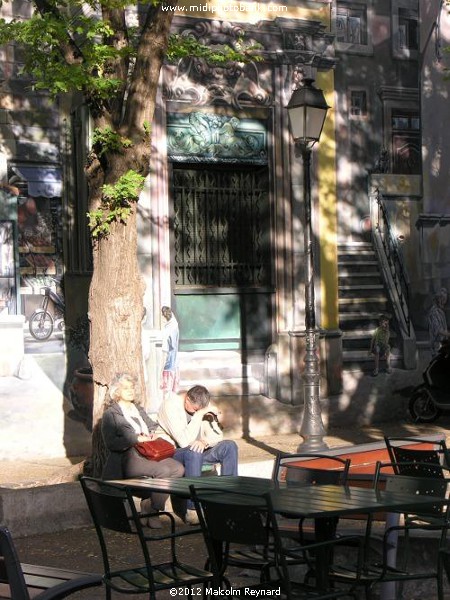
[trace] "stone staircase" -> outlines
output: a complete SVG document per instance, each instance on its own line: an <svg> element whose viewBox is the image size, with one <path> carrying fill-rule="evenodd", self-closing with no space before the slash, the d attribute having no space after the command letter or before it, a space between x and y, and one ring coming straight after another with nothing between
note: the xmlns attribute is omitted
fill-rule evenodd
<svg viewBox="0 0 450 600"><path fill-rule="evenodd" d="M345 369L369 371L373 369L373 357L368 355L371 336L378 323L379 313L393 314L385 287L382 278L375 250L370 242L352 242L338 244L338 278L339 314L340 328L343 333L343 363ZM392 367L401 366L402 358L396 345L395 323L391 319L391 327Z"/></svg>
<svg viewBox="0 0 450 600"><path fill-rule="evenodd" d="M180 374L180 389L187 389L191 386L197 384L204 385L214 395L228 396L260 394L263 386L264 362L258 362L242 364L240 353L236 351L217 350L179 352Z"/></svg>

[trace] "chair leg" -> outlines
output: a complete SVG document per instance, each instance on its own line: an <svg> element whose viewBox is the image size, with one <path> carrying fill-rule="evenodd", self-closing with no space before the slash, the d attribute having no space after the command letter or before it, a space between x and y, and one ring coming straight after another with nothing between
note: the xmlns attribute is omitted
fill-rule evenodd
<svg viewBox="0 0 450 600"><path fill-rule="evenodd" d="M437 579L437 590L438 600L445 600L444 595L444 556L441 550L438 555Z"/></svg>
<svg viewBox="0 0 450 600"><path fill-rule="evenodd" d="M437 583L437 596L438 600L445 600L444 595L444 590L442 574L438 572Z"/></svg>

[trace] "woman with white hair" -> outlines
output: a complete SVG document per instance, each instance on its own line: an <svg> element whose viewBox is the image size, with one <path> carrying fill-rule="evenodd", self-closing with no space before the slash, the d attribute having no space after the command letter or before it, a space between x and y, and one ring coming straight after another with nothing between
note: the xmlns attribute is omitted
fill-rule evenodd
<svg viewBox="0 0 450 600"><path fill-rule="evenodd" d="M135 445L139 442L149 441L158 437L155 432L159 424L152 421L142 407L136 404L135 383L135 378L126 373L116 376L110 385L109 392L110 402L103 414L101 428L104 441L109 453L104 466L102 474L102 479L119 479L139 477L144 476L158 478L175 478L184 476L184 468L182 464L172 458L167 458L160 461L155 461L145 458L136 450ZM141 508L146 512L154 513L148 520L148 526L154 528L160 528L161 524L158 517L158 512L164 510L168 494L153 493L150 500L144 500L141 504Z"/></svg>

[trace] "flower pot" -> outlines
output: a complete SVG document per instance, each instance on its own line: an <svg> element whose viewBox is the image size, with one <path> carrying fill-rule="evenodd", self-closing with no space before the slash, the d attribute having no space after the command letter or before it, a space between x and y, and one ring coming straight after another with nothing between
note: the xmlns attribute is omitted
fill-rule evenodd
<svg viewBox="0 0 450 600"><path fill-rule="evenodd" d="M92 371L91 367L86 367L75 370L69 390L70 399L74 409L77 413L87 425L92 424L93 396L94 388Z"/></svg>

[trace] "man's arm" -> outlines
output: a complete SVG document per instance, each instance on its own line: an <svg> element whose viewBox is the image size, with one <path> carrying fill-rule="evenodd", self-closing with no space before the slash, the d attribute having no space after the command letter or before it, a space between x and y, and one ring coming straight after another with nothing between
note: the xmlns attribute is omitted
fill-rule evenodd
<svg viewBox="0 0 450 600"><path fill-rule="evenodd" d="M169 434L179 447L183 448L188 447L197 439L199 433L203 415L208 412L208 408L201 409L193 415L189 423L187 423L186 414L184 410L183 401L180 397L175 394L168 394L164 400L158 415L158 421L162 428Z"/></svg>

